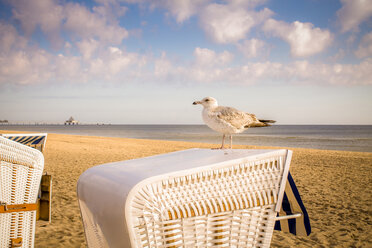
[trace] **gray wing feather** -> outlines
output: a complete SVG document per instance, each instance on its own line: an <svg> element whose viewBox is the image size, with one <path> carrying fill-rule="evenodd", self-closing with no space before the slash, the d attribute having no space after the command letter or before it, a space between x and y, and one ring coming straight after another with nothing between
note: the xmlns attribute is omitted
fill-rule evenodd
<svg viewBox="0 0 372 248"><path fill-rule="evenodd" d="M214 111L215 115L222 121L226 122L238 129L239 129L253 125L255 123L259 122L255 115L243 112L231 107L227 107L219 106Z"/></svg>

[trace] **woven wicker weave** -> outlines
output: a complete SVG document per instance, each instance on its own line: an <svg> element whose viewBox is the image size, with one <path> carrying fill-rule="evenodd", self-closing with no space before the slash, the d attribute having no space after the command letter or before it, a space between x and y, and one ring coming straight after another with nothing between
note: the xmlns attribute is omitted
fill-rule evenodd
<svg viewBox="0 0 372 248"><path fill-rule="evenodd" d="M0 204L12 206L18 204L33 204L36 202L39 185L44 165L44 158L41 152L37 150L10 140L6 138L0 137ZM12 241L19 241L20 247L34 247L34 239L36 211L21 211L0 213L0 247L12 247Z"/></svg>
<svg viewBox="0 0 372 248"><path fill-rule="evenodd" d="M166 247L214 247L218 245L222 247L232 247L236 246L251 247L269 246L276 215L274 208L278 197L279 187L283 166L283 158L278 157L242 164L232 165L227 167L160 181L147 185L137 192L132 204L132 215L136 244L140 247L155 247L159 245Z"/></svg>
<svg viewBox="0 0 372 248"><path fill-rule="evenodd" d="M282 197L289 165L288 150L236 150L224 152L199 149L194 149L162 156L158 156L136 160L125 162L100 166L88 172L78 180L80 184L90 179L89 186L78 186L78 194L89 247L128 247L124 236L129 235L131 247L269 247L276 219L277 209ZM121 193L120 188L115 187L116 180L124 187L135 186L130 189L125 200L125 217L127 230L123 229L121 237L117 237L116 232L120 233L121 225L120 221L121 215L114 213L123 201L119 199L114 200L112 205L108 200L110 195L105 188L109 187L114 190L111 194L119 198ZM105 195L106 211L104 205L96 200L88 198L88 192L90 197L99 197ZM100 185L100 177L104 177L105 185ZM137 174L140 174L139 183L135 183ZM89 193L91 185L95 189ZM120 176L127 172L127 177ZM168 167L170 172L165 173ZM91 179L94 178L94 187ZM172 164L179 161L178 165Z"/></svg>

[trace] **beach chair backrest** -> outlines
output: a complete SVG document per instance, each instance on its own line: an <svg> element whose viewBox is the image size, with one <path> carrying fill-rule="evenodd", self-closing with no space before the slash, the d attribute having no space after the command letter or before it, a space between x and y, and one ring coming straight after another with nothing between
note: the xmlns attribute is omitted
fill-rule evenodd
<svg viewBox="0 0 372 248"><path fill-rule="evenodd" d="M43 151L45 147L47 137L47 133L35 133L33 134L2 134L1 136L25 145L35 148L42 152L44 152Z"/></svg>
<svg viewBox="0 0 372 248"><path fill-rule="evenodd" d="M89 247L230 247L269 247L276 219L282 200L291 157L291 150L245 150L215 151L207 149L192 149L184 151L135 160L114 163L89 169L80 177L78 185L78 196L88 244ZM124 201L125 217L121 216L123 212L122 207ZM126 196L126 199L116 199L121 195ZM127 223L123 227L121 220ZM126 187L125 191L120 189Z"/></svg>
<svg viewBox="0 0 372 248"><path fill-rule="evenodd" d="M34 247L35 225L37 203L36 205L38 191L44 165L44 158L41 152L37 150L19 143L0 136L0 247Z"/></svg>
<svg viewBox="0 0 372 248"><path fill-rule="evenodd" d="M133 247L155 247L159 245L169 247L269 247L272 236L277 213L275 209L281 190L281 185L285 168L286 154L276 155L236 164L232 163L216 169L209 169L195 173L189 173L182 176L158 180L140 187L132 197L128 212L131 217L128 222L133 236L132 243Z"/></svg>

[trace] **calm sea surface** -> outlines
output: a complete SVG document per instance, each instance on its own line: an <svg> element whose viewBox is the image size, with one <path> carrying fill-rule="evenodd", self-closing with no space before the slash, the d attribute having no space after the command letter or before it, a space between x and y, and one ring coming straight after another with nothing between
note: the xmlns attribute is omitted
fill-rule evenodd
<svg viewBox="0 0 372 248"><path fill-rule="evenodd" d="M372 125L275 125L270 127L260 128L251 128L241 134L235 135L233 139L233 144L265 146L300 147L333 150L344 150L353 151L372 152ZM151 139L170 140L200 142L220 144L222 136L203 125L79 125L75 126L53 125L0 125L0 130L12 130L37 132L98 136L113 137L121 137L143 139Z"/></svg>

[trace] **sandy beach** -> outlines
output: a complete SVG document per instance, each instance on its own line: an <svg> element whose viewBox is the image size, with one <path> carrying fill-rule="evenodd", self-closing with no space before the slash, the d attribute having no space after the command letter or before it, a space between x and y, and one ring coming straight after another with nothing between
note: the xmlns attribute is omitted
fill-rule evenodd
<svg viewBox="0 0 372 248"><path fill-rule="evenodd" d="M275 231L273 236L272 247L371 247L372 241L372 153L318 150L312 149L290 148L294 152L290 170L296 183L310 217L312 228L312 234L307 237L300 237ZM37 222L36 232L35 247L86 247L85 238L76 195L76 187L78 178L84 171L93 166L105 163L143 157L191 148L209 148L218 146L211 144L165 141L69 135L53 134L48 134L45 152L45 170L53 176L52 222L48 224L42 221ZM240 146L236 145L234 148L247 149L262 148L266 147ZM0 133L12 133L8 131L0 131Z"/></svg>

